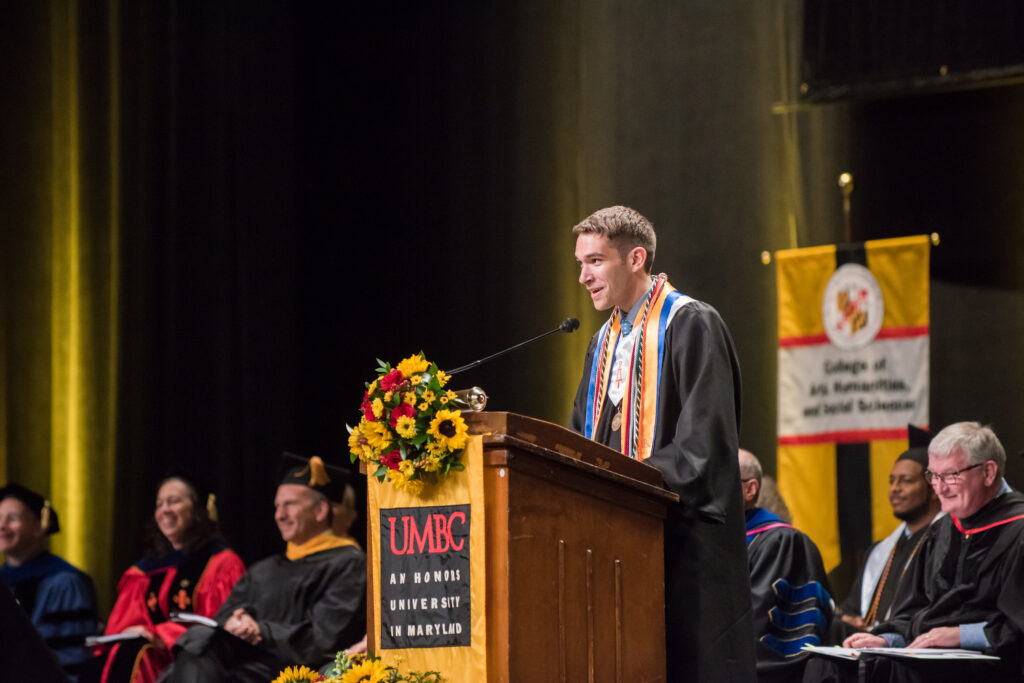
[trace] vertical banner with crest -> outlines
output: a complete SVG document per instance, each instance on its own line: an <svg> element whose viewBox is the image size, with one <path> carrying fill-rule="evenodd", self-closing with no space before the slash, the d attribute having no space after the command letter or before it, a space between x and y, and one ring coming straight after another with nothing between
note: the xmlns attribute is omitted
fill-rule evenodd
<svg viewBox="0 0 1024 683"><path fill-rule="evenodd" d="M373 585L372 592L374 623L367 626L375 633L377 652L386 663L400 667L401 671L439 671L447 682L487 680L485 598L486 589L483 463L481 436L470 436L463 459L465 470L452 472L438 485L427 487L417 496L368 476L368 501Z"/></svg>
<svg viewBox="0 0 1024 683"><path fill-rule="evenodd" d="M778 481L796 526L810 535L819 547L827 570L848 563L897 526L888 503L888 476L894 459L907 447L907 424L928 426L929 322L929 241L925 235L845 245L787 250L776 252L779 332L778 369Z"/></svg>

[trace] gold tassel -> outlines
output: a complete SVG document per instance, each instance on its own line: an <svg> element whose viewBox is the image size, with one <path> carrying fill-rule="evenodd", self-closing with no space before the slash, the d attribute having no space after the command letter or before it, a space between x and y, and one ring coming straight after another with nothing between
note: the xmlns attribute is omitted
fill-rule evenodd
<svg viewBox="0 0 1024 683"><path fill-rule="evenodd" d="M211 492L208 495L206 503L206 509L210 520L214 522L218 522L218 511L216 505L216 498L215 494Z"/></svg>
<svg viewBox="0 0 1024 683"><path fill-rule="evenodd" d="M51 519L51 504L49 500L44 500L43 506L40 512L40 517L41 527L44 533L48 533Z"/></svg>
<svg viewBox="0 0 1024 683"><path fill-rule="evenodd" d="M321 486L328 484L331 480L327 472L324 464L322 460L319 456L314 456L310 458L308 465L311 473L309 485L312 486L316 485Z"/></svg>

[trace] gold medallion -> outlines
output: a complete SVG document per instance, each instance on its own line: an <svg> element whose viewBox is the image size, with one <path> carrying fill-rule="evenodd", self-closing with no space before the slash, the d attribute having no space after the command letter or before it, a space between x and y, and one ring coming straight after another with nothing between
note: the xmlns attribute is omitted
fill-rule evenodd
<svg viewBox="0 0 1024 683"><path fill-rule="evenodd" d="M621 428L622 422L622 415L621 410L618 410L612 419L611 426L613 431L617 431Z"/></svg>

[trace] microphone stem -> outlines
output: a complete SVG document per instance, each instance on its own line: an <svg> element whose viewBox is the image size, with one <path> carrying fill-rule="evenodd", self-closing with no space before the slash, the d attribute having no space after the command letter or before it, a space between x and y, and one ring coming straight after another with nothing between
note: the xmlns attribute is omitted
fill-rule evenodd
<svg viewBox="0 0 1024 683"><path fill-rule="evenodd" d="M561 326L543 333L535 337L519 343L513 346L450 371L446 371L446 374L450 376L476 367L483 363L506 354L523 346L534 342L549 335L562 331Z"/></svg>

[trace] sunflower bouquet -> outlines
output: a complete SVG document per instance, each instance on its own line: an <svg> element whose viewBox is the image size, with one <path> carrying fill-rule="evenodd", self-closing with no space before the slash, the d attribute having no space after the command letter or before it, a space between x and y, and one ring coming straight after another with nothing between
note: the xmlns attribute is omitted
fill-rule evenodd
<svg viewBox="0 0 1024 683"><path fill-rule="evenodd" d="M321 674L305 666L286 667L272 683L442 683L443 679L437 671L420 672L414 671L403 674L395 667L386 665L377 657L360 654L349 655L343 651L337 654L334 664L328 669L326 674Z"/></svg>
<svg viewBox="0 0 1024 683"><path fill-rule="evenodd" d="M426 360L421 352L403 360L395 367L378 359L377 377L367 384L361 406L362 417L355 427L348 426L351 458L366 463L369 473L380 481L386 479L399 489L420 496L425 485L436 483L451 471L464 469L460 457L468 442L468 427L461 414L464 405L455 392L445 388L450 378L433 363Z"/></svg>

